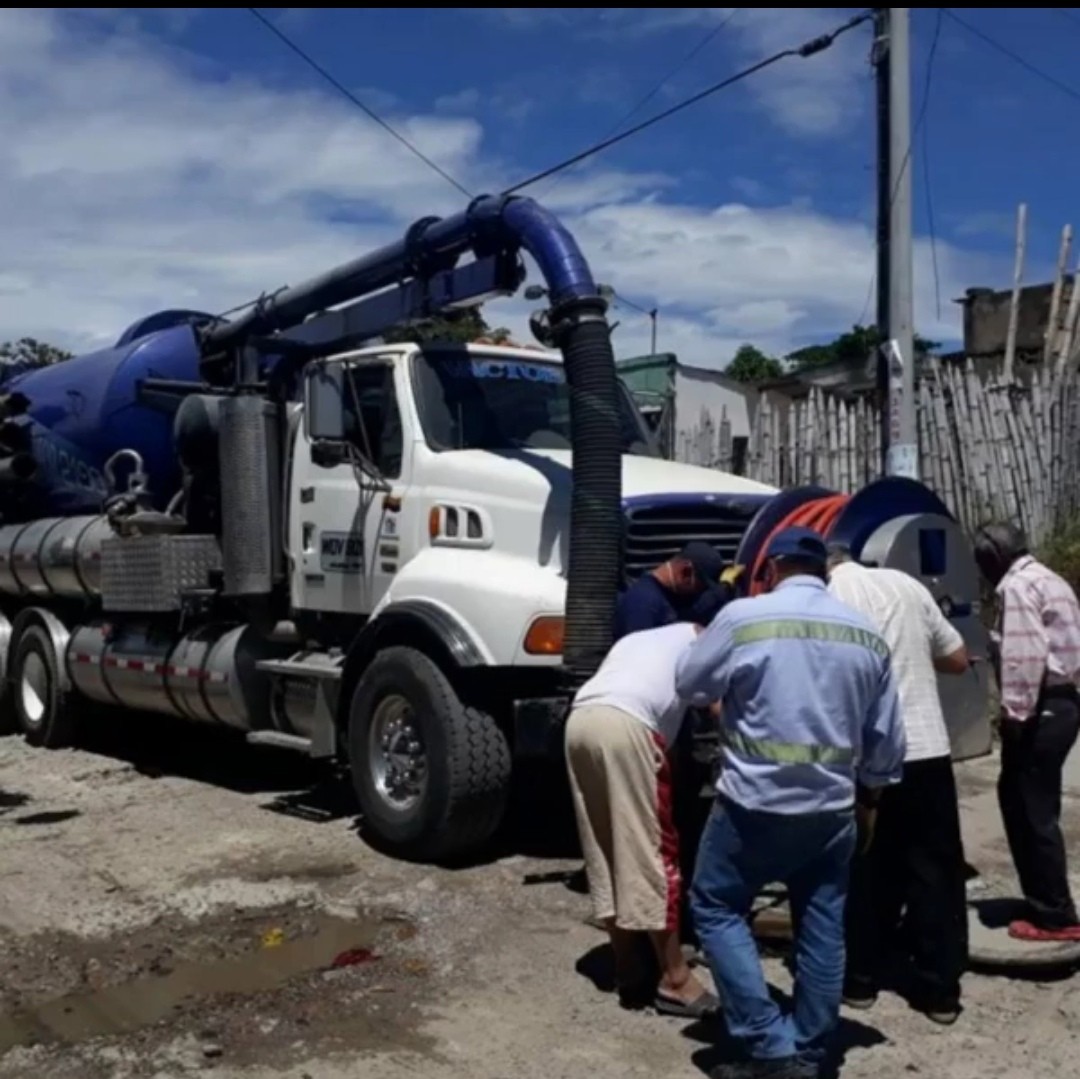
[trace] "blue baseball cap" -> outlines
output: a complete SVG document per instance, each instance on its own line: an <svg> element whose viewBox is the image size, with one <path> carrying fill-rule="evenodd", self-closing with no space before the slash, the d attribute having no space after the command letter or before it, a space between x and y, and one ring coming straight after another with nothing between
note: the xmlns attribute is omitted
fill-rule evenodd
<svg viewBox="0 0 1080 1079"><path fill-rule="evenodd" d="M766 559L779 558L794 558L826 565L828 556L826 545L823 537L812 529L800 526L792 526L781 531L771 538L766 551Z"/></svg>

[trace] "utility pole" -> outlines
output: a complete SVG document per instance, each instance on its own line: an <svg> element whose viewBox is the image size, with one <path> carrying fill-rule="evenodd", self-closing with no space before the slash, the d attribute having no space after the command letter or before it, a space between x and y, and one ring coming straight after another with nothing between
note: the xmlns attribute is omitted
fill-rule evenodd
<svg viewBox="0 0 1080 1079"><path fill-rule="evenodd" d="M877 321L882 343L878 361L878 389L882 407L882 463L885 474L919 479L915 398L915 367L913 315L910 30L910 8L878 8L875 15L874 63L876 68L878 116L878 186Z"/></svg>

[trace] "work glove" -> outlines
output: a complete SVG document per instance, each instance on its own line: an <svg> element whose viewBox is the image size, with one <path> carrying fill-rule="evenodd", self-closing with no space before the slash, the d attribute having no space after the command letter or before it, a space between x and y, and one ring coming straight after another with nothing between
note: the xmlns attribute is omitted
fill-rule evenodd
<svg viewBox="0 0 1080 1079"><path fill-rule="evenodd" d="M734 588L745 571L745 566L733 564L724 569L720 575L720 582Z"/></svg>

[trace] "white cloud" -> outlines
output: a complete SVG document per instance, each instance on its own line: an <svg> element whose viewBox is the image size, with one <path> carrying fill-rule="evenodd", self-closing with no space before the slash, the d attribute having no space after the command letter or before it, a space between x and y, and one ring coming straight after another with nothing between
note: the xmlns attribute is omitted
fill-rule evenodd
<svg viewBox="0 0 1080 1079"><path fill-rule="evenodd" d="M545 26L565 26L578 36L610 39L659 36L667 32L723 27L716 40L716 50L725 45L746 66L835 30L855 13L850 9L818 8L742 8L548 9L492 9L484 14L503 20L511 29L524 31ZM827 136L846 132L866 113L870 97L869 67L870 31L867 24L840 37L824 52L807 58L789 57L754 76L741 88L730 93L747 93L787 133L799 136ZM706 69L718 76L715 62ZM696 66L702 72L707 68L700 59Z"/></svg>
<svg viewBox="0 0 1080 1079"><path fill-rule="evenodd" d="M85 39L86 17L44 10L10 9L0 16L0 203L6 208L4 265L0 277L0 340L26 334L75 348L110 342L132 321L165 307L184 306L217 311L319 272L394 239L421 215L459 211L465 201L437 176L340 98L316 88L290 91L223 74L204 61L141 35L126 15L120 25L96 13L92 44ZM601 279L644 307L660 306L659 343L690 362L722 364L746 338L777 351L847 328L860 314L871 276L872 235L864 225L824 218L807 207L694 206L680 200L678 182L666 174L629 174L600 166L569 173L542 199L565 218ZM470 189L491 191L518 177L516 167L485 155L482 127L466 116L388 116L389 120ZM972 279L995 279L945 244L937 251L948 298ZM620 352L647 351L650 321L630 307L618 311ZM495 306L489 320L523 326L521 303ZM958 321L948 309L949 326L919 322L929 336L955 336ZM926 313L930 275L920 271L919 301ZM920 244L919 267L926 268L927 252Z"/></svg>

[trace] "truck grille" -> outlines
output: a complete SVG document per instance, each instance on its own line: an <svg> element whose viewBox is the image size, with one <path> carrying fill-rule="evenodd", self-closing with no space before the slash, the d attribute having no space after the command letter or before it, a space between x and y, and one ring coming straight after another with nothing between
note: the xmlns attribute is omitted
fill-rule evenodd
<svg viewBox="0 0 1080 1079"><path fill-rule="evenodd" d="M694 540L708 542L728 562L733 560L743 536L760 506L766 499L746 499L735 503L712 503L695 500L676 502L666 500L663 505L628 505L625 512L625 568L627 577L632 580L675 555L687 543Z"/></svg>

